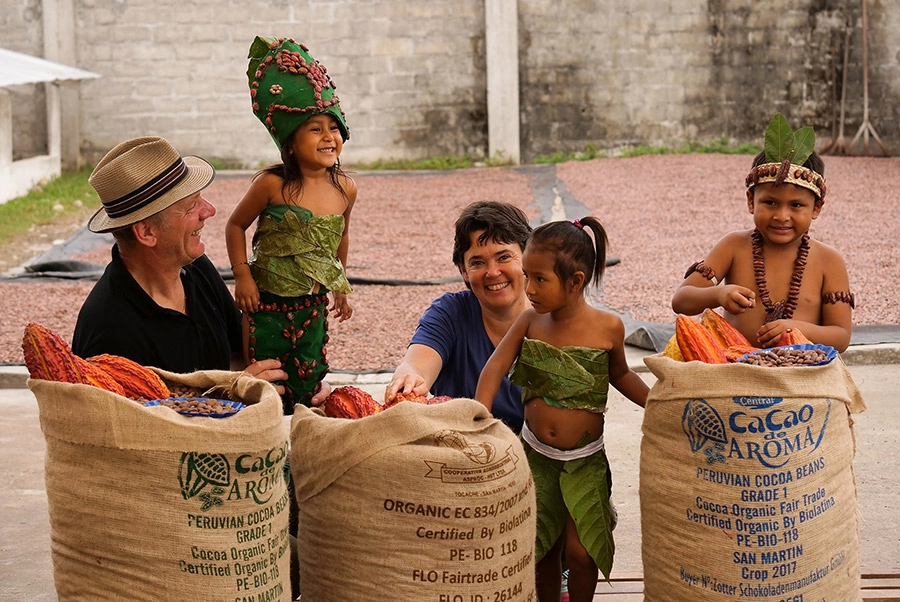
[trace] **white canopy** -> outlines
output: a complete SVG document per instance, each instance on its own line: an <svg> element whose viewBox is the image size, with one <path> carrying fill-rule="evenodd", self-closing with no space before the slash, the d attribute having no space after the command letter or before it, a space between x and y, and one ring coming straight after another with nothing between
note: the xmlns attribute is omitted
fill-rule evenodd
<svg viewBox="0 0 900 602"><path fill-rule="evenodd" d="M18 85L71 80L80 80L98 78L98 74L6 49L0 47L0 88Z"/></svg>

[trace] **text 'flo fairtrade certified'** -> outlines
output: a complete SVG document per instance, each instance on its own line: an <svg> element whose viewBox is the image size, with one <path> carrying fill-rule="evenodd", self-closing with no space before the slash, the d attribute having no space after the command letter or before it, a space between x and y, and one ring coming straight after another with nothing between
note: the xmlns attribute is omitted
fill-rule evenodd
<svg viewBox="0 0 900 602"><path fill-rule="evenodd" d="M835 602L859 599L860 576L857 504L852 459L855 451L850 413L865 410L863 401L844 364L838 359L825 365L774 369L741 364L713 365L654 356L644 360L658 379L650 393L644 417L640 469L640 488L645 597L648 602L729 601L740 599L772 601L800 599Z"/></svg>
<svg viewBox="0 0 900 602"><path fill-rule="evenodd" d="M534 579L535 509L534 485L522 445L512 431L474 400L457 399L434 405L402 402L369 417L353 420L329 418L299 406L293 418L291 433L291 470L296 486L299 515L298 539L303 596L322 602L353 600L399 600L487 602L497 600L524 602L535 599Z"/></svg>

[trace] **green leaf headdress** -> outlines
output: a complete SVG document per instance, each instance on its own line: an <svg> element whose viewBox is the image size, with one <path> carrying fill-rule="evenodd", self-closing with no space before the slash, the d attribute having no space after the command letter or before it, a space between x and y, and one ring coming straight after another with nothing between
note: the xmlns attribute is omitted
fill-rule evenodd
<svg viewBox="0 0 900 602"><path fill-rule="evenodd" d="M815 135L811 126L805 126L793 132L785 117L778 112L771 120L765 133L765 163L754 167L745 180L748 190L759 183L774 182L776 186L786 182L811 190L819 200L824 199L826 188L823 176L815 171L802 165L814 153L815 143Z"/></svg>
<svg viewBox="0 0 900 602"><path fill-rule="evenodd" d="M272 38L257 36L249 49L249 64L247 72L253 109L254 113L266 127L280 150L293 132L313 115L328 113L336 118L344 141L349 140L349 130L335 90L335 84L327 74L325 66L311 56L306 46L288 38Z"/></svg>

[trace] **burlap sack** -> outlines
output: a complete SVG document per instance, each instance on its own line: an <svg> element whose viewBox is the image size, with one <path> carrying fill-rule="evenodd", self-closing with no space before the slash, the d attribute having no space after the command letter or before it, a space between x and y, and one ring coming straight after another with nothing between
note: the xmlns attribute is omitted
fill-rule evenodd
<svg viewBox="0 0 900 602"><path fill-rule="evenodd" d="M292 419L290 459L299 508L298 538L303 602L441 601L454 602L525 601L535 599L534 578L535 504L533 481L522 446L516 435L474 400L458 399L433 406L405 401L376 415L357 420L329 418L299 405Z"/></svg>
<svg viewBox="0 0 900 602"><path fill-rule="evenodd" d="M29 379L28 386L36 396L47 447L45 471L51 530L51 549L57 593L60 601L139 601L154 602L289 601L291 597L288 543L288 497L284 474L289 433L278 394L270 384L237 373L212 371L181 375L160 372L165 381L206 389L214 385L232 385L233 399L253 404L227 418L187 417L161 406L149 407L92 386Z"/></svg>
<svg viewBox="0 0 900 602"><path fill-rule="evenodd" d="M657 354L644 360L658 379L651 389L644 415L640 467L640 493L645 601L659 602L729 601L748 599L758 601L807 600L848 602L860 599L859 541L856 492L852 467L855 445L850 414L866 409L860 393L840 358L818 367L770 368L742 364L712 365L699 362L678 362Z"/></svg>

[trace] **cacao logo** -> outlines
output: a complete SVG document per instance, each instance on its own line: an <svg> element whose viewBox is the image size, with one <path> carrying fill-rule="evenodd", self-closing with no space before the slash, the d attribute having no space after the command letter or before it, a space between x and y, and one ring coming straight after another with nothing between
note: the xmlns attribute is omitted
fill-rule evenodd
<svg viewBox="0 0 900 602"><path fill-rule="evenodd" d="M474 463L486 465L490 463L496 455L496 450L493 444L485 442L477 444L472 444L462 435L456 431L444 430L434 434L435 444L442 445L456 449L461 452Z"/></svg>
<svg viewBox="0 0 900 602"><path fill-rule="evenodd" d="M830 415L832 401L827 398L824 417L817 417L815 407L811 404L803 404L798 408L782 409L783 398L763 398L741 397L732 399L738 405L749 409L736 411L729 415L727 425L718 412L705 399L691 399L686 403L682 419L682 427L688 439L693 453L703 450L707 458L707 464L718 462L725 463L727 450L727 458L756 461L766 468L781 468L798 452L811 453L819 447L823 439Z"/></svg>
<svg viewBox="0 0 900 602"><path fill-rule="evenodd" d="M182 454L178 477L182 495L185 501L200 494L201 510L205 511L215 506L223 505L222 497L225 493L225 489L230 483L230 465L226 457L220 454L213 454L189 452ZM210 490L201 494L208 485Z"/></svg>
<svg viewBox="0 0 900 602"><path fill-rule="evenodd" d="M719 414L706 400L697 398L689 400L685 407L682 419L682 427L688 438L692 452L696 453L702 449L706 455L708 464L725 461L723 453L728 440L726 435L724 422ZM711 441L712 445L705 447Z"/></svg>
<svg viewBox="0 0 900 602"><path fill-rule="evenodd" d="M287 452L287 443L285 445L260 454L245 454L238 456L232 466L227 457L221 454L187 452L182 454L178 476L182 496L186 500L196 497L200 500L202 512L221 505L227 500L252 499L256 504L261 505L268 503L279 486L285 483L284 463Z"/></svg>

